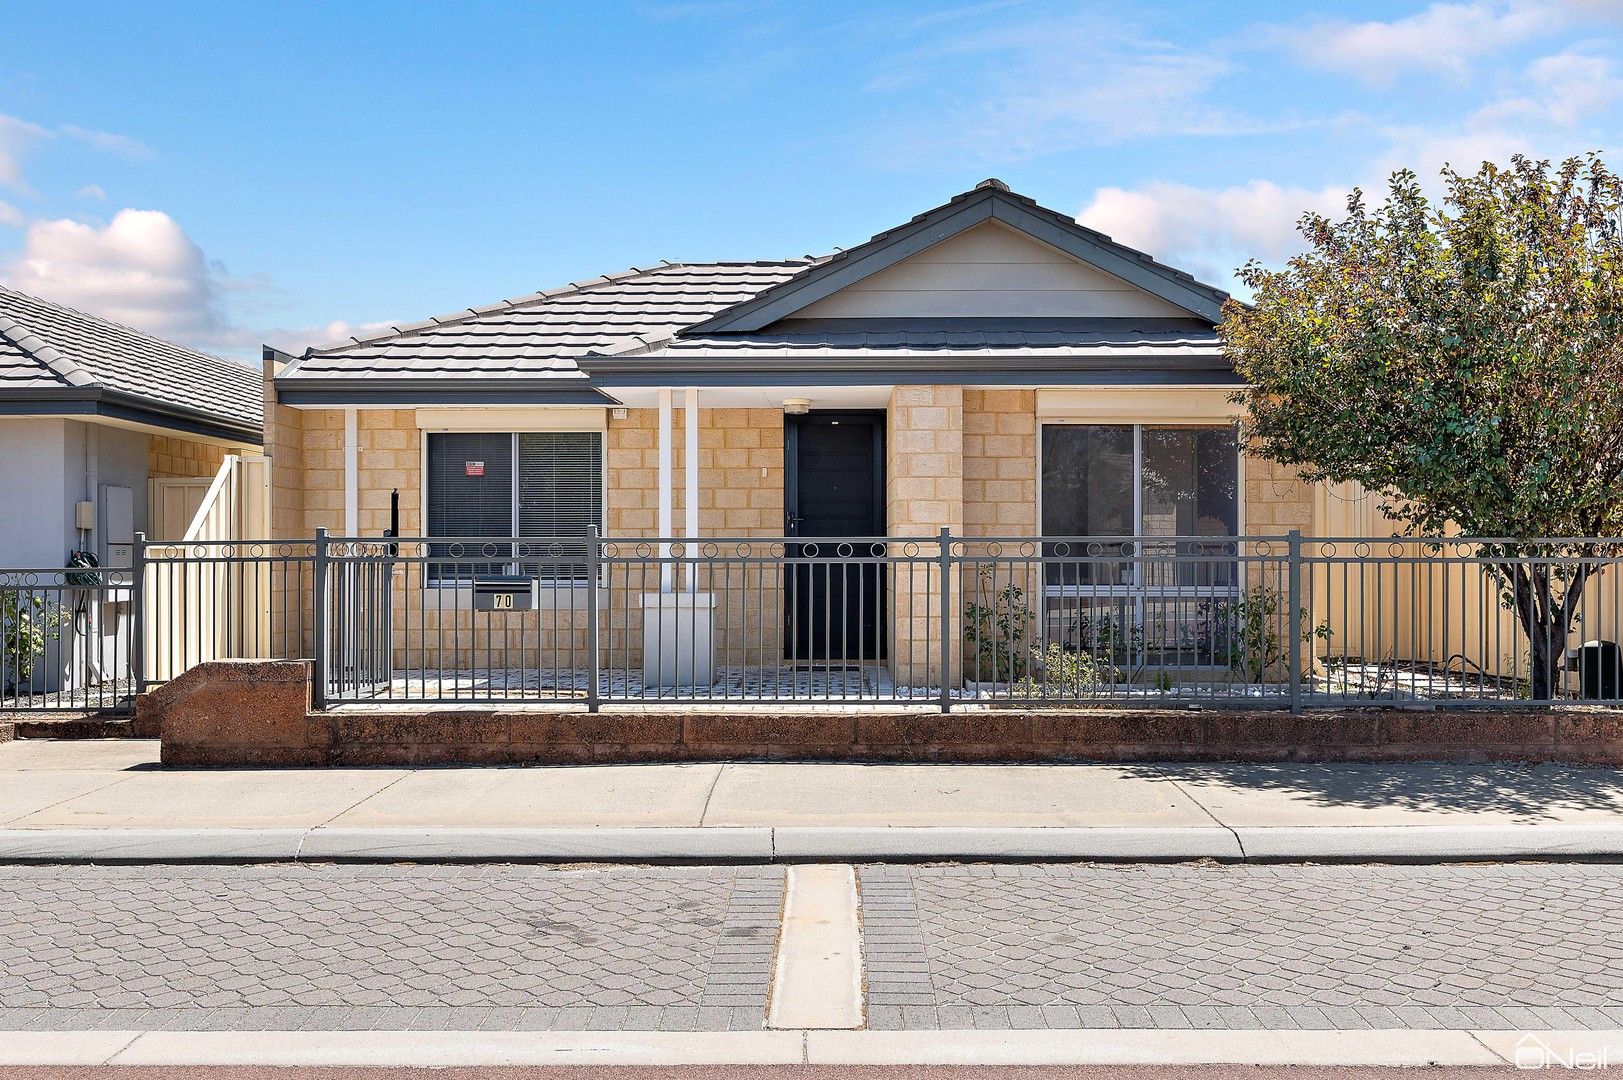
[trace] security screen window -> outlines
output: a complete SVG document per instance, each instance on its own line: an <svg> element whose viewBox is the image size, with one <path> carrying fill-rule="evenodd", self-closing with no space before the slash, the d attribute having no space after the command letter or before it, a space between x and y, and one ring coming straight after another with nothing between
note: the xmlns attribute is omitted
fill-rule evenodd
<svg viewBox="0 0 1623 1080"><path fill-rule="evenodd" d="M432 433L428 437L427 535L474 542L485 538L534 538L534 542L435 544L431 549L437 558L455 557L462 561L434 565L431 577L441 581L516 573L546 581L583 582L587 576L585 538L591 525L603 525L603 450L600 432L535 432L503 433ZM469 562L487 552L499 561Z"/></svg>
<svg viewBox="0 0 1623 1080"><path fill-rule="evenodd" d="M1239 577L1232 546L1222 540L1239 532L1239 452L1235 428L1065 424L1042 428L1042 529L1049 561L1045 568L1045 631L1050 639L1126 662L1208 663L1212 649L1200 627L1233 593ZM1087 538L1140 538L1128 543ZM1181 538L1156 544L1153 537Z"/></svg>

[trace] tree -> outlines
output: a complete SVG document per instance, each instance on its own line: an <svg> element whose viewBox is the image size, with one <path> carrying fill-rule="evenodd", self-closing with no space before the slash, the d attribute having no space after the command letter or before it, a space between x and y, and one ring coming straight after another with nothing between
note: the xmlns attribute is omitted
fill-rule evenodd
<svg viewBox="0 0 1623 1080"><path fill-rule="evenodd" d="M1356 481L1382 499L1382 509L1419 535L1442 535L1451 524L1465 536L1505 540L1481 549L1529 643L1534 698L1550 698L1585 583L1598 567L1583 560L1614 557L1620 546L1590 542L1539 544L1538 538L1611 538L1623 532L1623 185L1596 154L1552 165L1516 156L1508 169L1485 163L1474 176L1443 169L1444 194L1439 204L1429 203L1412 171L1395 173L1385 202L1372 212L1355 189L1340 222L1308 213L1297 224L1309 247L1277 272L1250 261L1240 272L1254 303L1227 302L1220 332L1248 389L1235 397L1250 413L1242 436L1248 452L1297 467L1305 481Z"/></svg>

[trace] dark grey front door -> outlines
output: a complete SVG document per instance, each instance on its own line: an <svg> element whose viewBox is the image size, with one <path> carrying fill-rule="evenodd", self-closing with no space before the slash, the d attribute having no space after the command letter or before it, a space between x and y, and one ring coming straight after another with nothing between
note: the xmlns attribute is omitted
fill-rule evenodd
<svg viewBox="0 0 1623 1080"><path fill-rule="evenodd" d="M885 534L884 412L818 412L786 417L786 534L812 541L791 547L790 553L807 561L792 563L786 576L785 635L790 662L866 663L884 659L884 636L880 632L884 615L885 575L879 563L858 561L883 553L880 545L851 543L856 539L881 537Z"/></svg>

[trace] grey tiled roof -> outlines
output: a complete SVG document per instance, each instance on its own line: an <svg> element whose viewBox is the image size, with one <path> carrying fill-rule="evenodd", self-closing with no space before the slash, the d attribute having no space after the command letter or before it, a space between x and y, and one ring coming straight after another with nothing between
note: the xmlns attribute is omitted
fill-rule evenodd
<svg viewBox="0 0 1623 1080"><path fill-rule="evenodd" d="M573 359L589 352L616 351L664 341L677 331L794 275L817 260L802 259L785 261L663 265L620 273L391 329L380 334L312 349L283 372L282 379L349 379L373 376L457 378L461 379L554 378L584 380Z"/></svg>
<svg viewBox="0 0 1623 1080"><path fill-rule="evenodd" d="M678 337L642 351L649 355L672 358L705 355L732 355L763 359L836 355L844 357L901 357L922 353L961 354L985 353L1000 356L1098 356L1142 353L1219 354L1222 346L1214 328L1197 320L1144 320L1098 319L1074 320L1063 326L1060 320L1025 320L1025 327L1012 320L1001 325L966 320L963 329L947 326L897 329L876 324L865 329L831 325L849 320L829 320L821 326L808 319L800 325L787 321L780 326L748 334ZM636 350L622 350L622 355L633 355Z"/></svg>
<svg viewBox="0 0 1623 1080"><path fill-rule="evenodd" d="M398 386L448 380L425 393L449 392L451 379L474 395L496 393L495 380L545 383L543 392L564 394L593 385L579 365L600 358L684 359L707 356L764 359L824 356L1012 355L1103 360L1119 355L1142 360L1161 355L1199 362L1222 353L1212 325L1197 318L1162 320L1047 320L965 320L963 326L905 325L898 319L883 327L817 325L787 316L781 324L745 333L710 332L734 310L851 259L852 251L829 256L777 261L669 264L615 274L312 349L284 369L277 382L306 394L337 395L322 404L367 391L366 380L392 380ZM1182 296L1190 290L1214 305L1227 294L1121 245L990 181L852 250L863 251L936 216L949 215L970 200L989 200L988 183L1011 207L1041 215L1137 269L1153 268L1151 286L1161 279L1175 279Z"/></svg>
<svg viewBox="0 0 1623 1080"><path fill-rule="evenodd" d="M140 331L26 294L0 285L0 391L23 397L29 390L100 389L115 391L161 406L178 407L236 426L260 427L262 415L262 376L250 367L168 342Z"/></svg>

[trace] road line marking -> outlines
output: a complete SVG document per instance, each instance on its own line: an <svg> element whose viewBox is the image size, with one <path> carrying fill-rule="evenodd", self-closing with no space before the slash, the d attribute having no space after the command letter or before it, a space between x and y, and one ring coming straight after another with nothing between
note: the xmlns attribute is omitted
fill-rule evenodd
<svg viewBox="0 0 1623 1080"><path fill-rule="evenodd" d="M774 1029L859 1029L864 1023L861 946L855 873L851 865L790 866L786 875L784 912L775 959L767 1026Z"/></svg>

